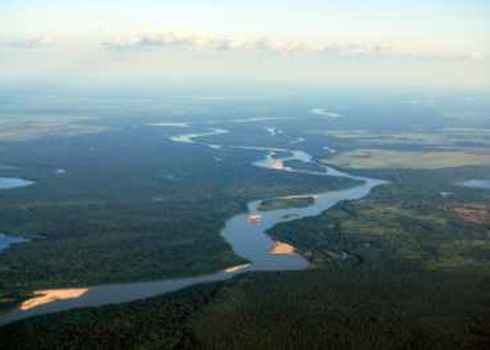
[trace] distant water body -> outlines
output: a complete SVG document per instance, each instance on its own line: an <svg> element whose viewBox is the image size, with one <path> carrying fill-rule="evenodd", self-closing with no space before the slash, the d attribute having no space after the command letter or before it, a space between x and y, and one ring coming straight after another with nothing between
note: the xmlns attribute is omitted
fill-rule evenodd
<svg viewBox="0 0 490 350"><path fill-rule="evenodd" d="M34 182L32 181L27 180L19 178L14 178L0 177L0 190L4 190L18 188L30 186L34 184Z"/></svg>
<svg viewBox="0 0 490 350"><path fill-rule="evenodd" d="M261 220L259 224L251 224L247 218L250 212L257 212L257 207L262 200L253 201L248 204L248 213L239 214L234 216L227 221L221 233L224 239L229 243L236 254L249 260L250 264L239 267L234 267L212 274L188 278L166 279L159 281L105 285L86 288L84 292L74 298L59 300L27 310L18 308L0 317L0 325L29 317L78 308L100 306L110 304L123 303L156 296L198 284L226 280L244 272L255 271L282 271L303 270L309 267L309 262L300 255L271 255L270 251L275 242L265 232L279 223L318 215L342 201L360 199L369 194L372 189L387 182L379 180L362 177L353 176L322 165L324 171L311 171L289 167L276 167L278 161L282 162L295 160L305 163L313 163L313 157L304 151L278 148L258 147L251 147L232 147L263 153L264 157L251 165L271 170L310 175L342 177L362 181L362 184L349 189L310 194L316 197L315 203L310 206L302 208L290 208L273 210L261 213ZM209 132L174 136L171 140L182 143L196 143L195 138L226 133L227 130L213 129ZM209 147L209 144L199 143ZM278 158L278 154L284 155Z"/></svg>
<svg viewBox="0 0 490 350"><path fill-rule="evenodd" d="M11 245L16 244L27 242L28 240L24 238L15 236L11 236L1 233L0 234L0 253L10 247Z"/></svg>
<svg viewBox="0 0 490 350"><path fill-rule="evenodd" d="M481 189L490 189L490 180L482 180L472 179L474 180L469 180L461 183L461 185L465 186L465 187Z"/></svg>
<svg viewBox="0 0 490 350"><path fill-rule="evenodd" d="M25 187L30 186L34 184L34 182L18 178L10 178L0 177L0 190L8 190L12 189ZM0 253L1 253L12 245L14 244L23 243L28 241L27 239L15 236L11 236L1 233L0 234Z"/></svg>

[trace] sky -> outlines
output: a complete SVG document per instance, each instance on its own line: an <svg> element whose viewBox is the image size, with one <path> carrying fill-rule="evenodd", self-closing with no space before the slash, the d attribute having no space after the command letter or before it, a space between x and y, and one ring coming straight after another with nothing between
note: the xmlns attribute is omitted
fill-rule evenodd
<svg viewBox="0 0 490 350"><path fill-rule="evenodd" d="M1 0L0 5L0 79L10 84L59 83L159 85L170 82L217 81L272 81L335 86L429 86L447 88L490 88L490 0L371 0L245 1L177 0L104 1L86 0Z"/></svg>

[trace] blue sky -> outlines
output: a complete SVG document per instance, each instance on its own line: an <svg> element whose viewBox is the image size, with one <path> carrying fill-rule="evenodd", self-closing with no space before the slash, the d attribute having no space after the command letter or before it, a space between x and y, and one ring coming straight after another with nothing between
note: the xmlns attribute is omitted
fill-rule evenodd
<svg viewBox="0 0 490 350"><path fill-rule="evenodd" d="M451 0L404 1L398 0L350 1L277 1L202 1L190 0L168 1L145 0L139 1L120 1L2 0L0 4L0 72L7 80L26 81L30 79L75 80L82 78L97 80L142 80L229 79L285 80L337 84L383 84L387 85L426 84L454 87L458 86L485 87L489 86L490 26L490 1L478 0L457 1Z"/></svg>

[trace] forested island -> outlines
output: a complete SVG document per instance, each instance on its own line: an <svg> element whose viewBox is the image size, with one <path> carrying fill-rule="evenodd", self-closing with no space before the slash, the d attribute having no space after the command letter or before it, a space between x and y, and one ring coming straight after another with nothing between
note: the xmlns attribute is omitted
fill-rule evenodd
<svg viewBox="0 0 490 350"><path fill-rule="evenodd" d="M257 208L260 211L266 211L270 210L291 208L300 207L306 207L314 204L315 200L314 196L298 196L296 197L289 197L277 198L266 200L261 201Z"/></svg>

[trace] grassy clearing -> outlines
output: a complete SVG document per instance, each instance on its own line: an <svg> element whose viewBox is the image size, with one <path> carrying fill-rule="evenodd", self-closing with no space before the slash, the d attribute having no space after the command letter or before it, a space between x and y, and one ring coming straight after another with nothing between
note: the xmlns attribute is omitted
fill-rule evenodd
<svg viewBox="0 0 490 350"><path fill-rule="evenodd" d="M459 151L401 151L389 150L367 149L360 149L342 153L325 160L326 163L345 168L362 169L426 169L431 170L445 168L468 166L481 166L490 165L490 154L486 153L474 153Z"/></svg>
<svg viewBox="0 0 490 350"><path fill-rule="evenodd" d="M458 128L446 128L431 132L379 132L361 129L345 131L330 131L322 132L322 135L338 140L351 141L366 145L408 145L431 146L460 146L466 144L477 144L490 146L490 129Z"/></svg>
<svg viewBox="0 0 490 350"><path fill-rule="evenodd" d="M58 136L67 137L85 134L99 133L107 130L107 127L93 124L88 124L85 120L73 121L27 121L4 121L0 121L0 141L25 141L50 136Z"/></svg>

